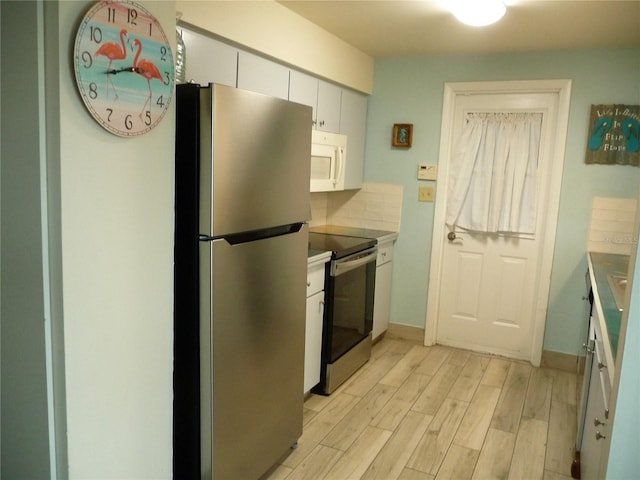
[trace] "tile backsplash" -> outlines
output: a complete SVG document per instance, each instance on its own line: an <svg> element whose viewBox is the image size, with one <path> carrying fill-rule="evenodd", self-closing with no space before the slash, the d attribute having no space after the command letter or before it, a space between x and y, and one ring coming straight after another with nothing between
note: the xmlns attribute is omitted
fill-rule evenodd
<svg viewBox="0 0 640 480"><path fill-rule="evenodd" d="M636 213L636 199L620 198L594 197L592 204L591 222L590 223L587 250L597 252L619 254L630 254L634 240L634 225Z"/></svg>
<svg viewBox="0 0 640 480"><path fill-rule="evenodd" d="M403 185L375 183L365 183L360 190L348 190L339 192L321 193L311 193L311 226L317 226L326 224L357 227L398 232L400 230L403 189Z"/></svg>

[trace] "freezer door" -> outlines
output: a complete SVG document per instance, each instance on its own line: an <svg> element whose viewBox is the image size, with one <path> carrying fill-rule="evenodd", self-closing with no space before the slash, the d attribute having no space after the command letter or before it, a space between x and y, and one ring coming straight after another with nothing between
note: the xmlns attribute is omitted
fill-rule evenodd
<svg viewBox="0 0 640 480"><path fill-rule="evenodd" d="M231 233L249 231L308 220L310 215L309 182L312 120L310 107L255 93L220 85L213 85L201 90L201 125L200 190L200 233L213 237L221 237Z"/></svg>
<svg viewBox="0 0 640 480"><path fill-rule="evenodd" d="M299 232L231 246L225 239L202 243L201 311L202 465L203 478L210 478L211 468L215 479L241 479L258 478L295 444L302 432L304 347L306 296L306 265L308 229L306 223Z"/></svg>

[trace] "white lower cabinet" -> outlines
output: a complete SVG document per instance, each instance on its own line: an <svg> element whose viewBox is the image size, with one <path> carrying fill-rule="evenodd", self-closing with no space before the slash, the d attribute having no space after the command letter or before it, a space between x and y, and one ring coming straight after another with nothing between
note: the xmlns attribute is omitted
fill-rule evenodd
<svg viewBox="0 0 640 480"><path fill-rule="evenodd" d="M325 264L330 254L327 254L323 260L315 260L309 263L307 281L306 319L305 338L304 390L303 393L307 393L316 385L320 382L322 337L323 329Z"/></svg>
<svg viewBox="0 0 640 480"><path fill-rule="evenodd" d="M602 454L606 441L610 434L608 402L610 391L609 378L606 369L601 337L599 337L598 331L591 325L590 337L594 340L594 352L592 356L591 374L589 384L584 427L580 453L581 469L581 479L585 480L605 478L606 464L603 460Z"/></svg>
<svg viewBox="0 0 640 480"><path fill-rule="evenodd" d="M393 251L395 238L378 243L378 254L376 262L376 272L373 323L372 337L374 340L386 331L388 327L390 315L391 284Z"/></svg>

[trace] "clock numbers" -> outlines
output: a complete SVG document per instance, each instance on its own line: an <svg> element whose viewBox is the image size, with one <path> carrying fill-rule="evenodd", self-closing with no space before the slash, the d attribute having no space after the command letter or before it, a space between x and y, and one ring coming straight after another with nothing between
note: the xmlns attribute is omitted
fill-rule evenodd
<svg viewBox="0 0 640 480"><path fill-rule="evenodd" d="M151 125L152 122L151 117L151 112L147 110L146 112L145 110L145 118L144 122L147 126Z"/></svg>
<svg viewBox="0 0 640 480"><path fill-rule="evenodd" d="M108 7L108 22L115 23L116 17L116 9L111 7Z"/></svg>
<svg viewBox="0 0 640 480"><path fill-rule="evenodd" d="M91 26L90 29L90 38L93 42L98 44L102 42L102 32L100 28L99 27Z"/></svg>
<svg viewBox="0 0 640 480"><path fill-rule="evenodd" d="M113 109L111 108L106 108L107 113L108 111L107 117L107 121L110 122L111 122L111 117L113 113Z"/></svg>
<svg viewBox="0 0 640 480"><path fill-rule="evenodd" d="M137 25L136 21L138 16L138 11L132 8L128 8L128 23L131 25Z"/></svg>
<svg viewBox="0 0 640 480"><path fill-rule="evenodd" d="M90 68L91 67L93 63L93 59L91 55L88 51L83 51L81 55L81 58L83 62L83 66L86 68Z"/></svg>
<svg viewBox="0 0 640 480"><path fill-rule="evenodd" d="M97 88L97 84L95 82L91 82L89 85L89 91L88 93L90 98L95 100L98 96Z"/></svg>
<svg viewBox="0 0 640 480"><path fill-rule="evenodd" d="M149 25L149 35L151 38L152 34L152 29L153 25L151 22Z"/></svg>
<svg viewBox="0 0 640 480"><path fill-rule="evenodd" d="M161 61L166 62L167 48L166 46L161 46L160 50L161 56Z"/></svg>
<svg viewBox="0 0 640 480"><path fill-rule="evenodd" d="M132 116L131 114L127 114L124 120L124 125L126 129L130 131L133 127Z"/></svg>

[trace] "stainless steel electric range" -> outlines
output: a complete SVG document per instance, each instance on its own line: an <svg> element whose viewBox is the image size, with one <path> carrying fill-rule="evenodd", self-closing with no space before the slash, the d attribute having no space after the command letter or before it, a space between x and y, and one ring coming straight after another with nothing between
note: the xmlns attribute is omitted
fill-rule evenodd
<svg viewBox="0 0 640 480"><path fill-rule="evenodd" d="M330 394L364 364L368 361L371 355L373 314L377 249L375 238L369 238L313 232L309 234L309 245L312 249L332 252L331 261L327 263L325 275L325 307L323 331L321 379L319 385L314 388L313 393Z"/></svg>

